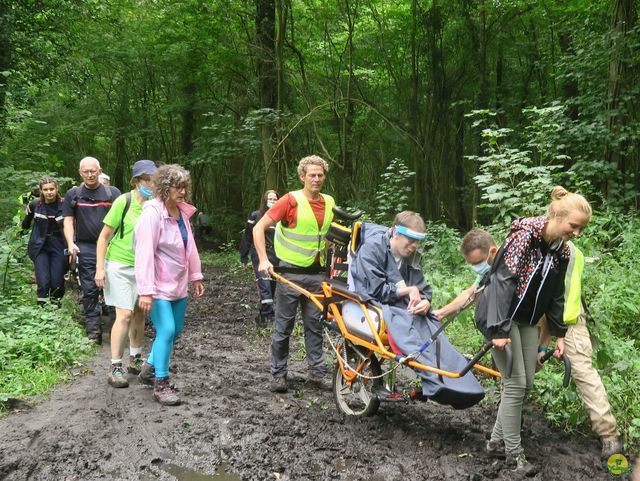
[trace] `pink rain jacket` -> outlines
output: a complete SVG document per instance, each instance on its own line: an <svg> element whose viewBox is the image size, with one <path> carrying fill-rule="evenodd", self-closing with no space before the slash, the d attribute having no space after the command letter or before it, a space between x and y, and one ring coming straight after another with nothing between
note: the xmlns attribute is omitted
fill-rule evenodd
<svg viewBox="0 0 640 481"><path fill-rule="evenodd" d="M144 203L142 213L136 224L134 237L135 253L135 271L138 295L150 295L155 299L175 300L187 297L188 293L188 283L203 279L201 271L201 264L189 221L190 217L196 212L196 208L184 202L178 204L187 230L188 239L186 252L177 221L170 215L163 202L157 199L153 199Z"/></svg>

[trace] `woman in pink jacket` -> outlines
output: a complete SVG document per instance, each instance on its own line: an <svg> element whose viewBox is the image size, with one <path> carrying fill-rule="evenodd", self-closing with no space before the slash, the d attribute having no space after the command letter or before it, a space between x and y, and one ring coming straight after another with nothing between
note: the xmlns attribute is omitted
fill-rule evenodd
<svg viewBox="0 0 640 481"><path fill-rule="evenodd" d="M149 313L156 333L151 352L138 377L145 385L153 382L155 399L163 405L176 405L181 402L169 380L169 362L175 339L182 331L187 303L189 281L194 285L196 298L204 294L200 261L189 222L196 209L185 201L189 194L191 182L189 173L177 164L160 166L153 177L155 186L154 199L146 202L135 229L135 271L138 294L138 305L145 314Z"/></svg>

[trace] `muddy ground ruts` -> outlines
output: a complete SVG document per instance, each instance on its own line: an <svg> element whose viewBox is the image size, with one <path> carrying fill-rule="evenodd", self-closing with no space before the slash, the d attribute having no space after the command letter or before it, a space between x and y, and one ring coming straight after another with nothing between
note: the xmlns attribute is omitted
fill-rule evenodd
<svg viewBox="0 0 640 481"><path fill-rule="evenodd" d="M47 399L0 419L0 479L10 481L24 480L174 480L187 481L210 480L319 480L382 481L399 479L469 481L519 479L501 463L484 455L485 440L495 418L496 399L460 412L429 402L383 404L375 417L363 419L345 419L335 406L331 392L322 392L308 387L300 337L292 339L290 367L290 391L278 396L269 392L269 332L255 328L256 290L250 279L208 267L205 297L190 301L185 330L176 345L171 371L184 402L179 407L163 407L153 401L151 391L132 378L129 389L112 389L106 381L110 355L106 342L93 361L77 370L71 382L57 387ZM523 435L528 458L542 469L532 480L612 480L599 456L599 444L595 438L568 434L549 426L533 408L525 416Z"/></svg>

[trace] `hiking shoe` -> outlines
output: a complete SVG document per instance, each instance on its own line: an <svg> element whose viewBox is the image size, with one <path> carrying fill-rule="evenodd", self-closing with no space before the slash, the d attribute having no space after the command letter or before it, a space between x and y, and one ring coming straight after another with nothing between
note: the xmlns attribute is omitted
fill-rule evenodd
<svg viewBox="0 0 640 481"><path fill-rule="evenodd" d="M485 447L485 451L490 457L501 458L505 459L505 453L503 443L499 441L488 440Z"/></svg>
<svg viewBox="0 0 640 481"><path fill-rule="evenodd" d="M129 356L128 372L134 375L140 374L143 364L144 366L144 361L141 355L142 354L138 354L134 356Z"/></svg>
<svg viewBox="0 0 640 481"><path fill-rule="evenodd" d="M116 363L111 365L111 370L108 376L108 383L115 388L125 388L129 386L128 381L126 377L127 373L126 369L122 365L122 363Z"/></svg>
<svg viewBox="0 0 640 481"><path fill-rule="evenodd" d="M153 395L156 400L163 405L172 406L179 405L181 401L175 392L175 388L169 383L169 379L167 376L163 378L156 378L154 384L154 390Z"/></svg>
<svg viewBox="0 0 640 481"><path fill-rule="evenodd" d="M266 327L273 326L274 322L274 315L272 314L260 314L256 316L255 321L257 327L261 329Z"/></svg>
<svg viewBox="0 0 640 481"><path fill-rule="evenodd" d="M283 393L287 392L288 389L286 376L282 376L280 377L273 377L270 388L271 391L275 393Z"/></svg>
<svg viewBox="0 0 640 481"><path fill-rule="evenodd" d="M507 466L510 466L512 471L528 477L535 475L539 470L532 464L527 461L525 456L522 452L516 455L506 455L506 462Z"/></svg>
<svg viewBox="0 0 640 481"><path fill-rule="evenodd" d="M326 391L331 391L332 387L328 380L326 376L315 374L311 374L307 379L307 384L319 390Z"/></svg>
<svg viewBox="0 0 640 481"><path fill-rule="evenodd" d="M155 367L147 362L145 361L142 365L139 373L137 377L140 383L144 385L150 386L154 386L155 374Z"/></svg>
<svg viewBox="0 0 640 481"><path fill-rule="evenodd" d="M623 444L621 438L617 436L613 436L601 439L602 445L601 458L606 461L607 459L614 454L619 454L623 452Z"/></svg>
<svg viewBox="0 0 640 481"><path fill-rule="evenodd" d="M92 332L87 335L89 341L99 346L102 345L102 333L100 332Z"/></svg>

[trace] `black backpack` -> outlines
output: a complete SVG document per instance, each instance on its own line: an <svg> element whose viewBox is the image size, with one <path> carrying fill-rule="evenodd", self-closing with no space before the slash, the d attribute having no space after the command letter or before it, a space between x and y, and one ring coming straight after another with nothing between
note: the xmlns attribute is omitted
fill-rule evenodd
<svg viewBox="0 0 640 481"><path fill-rule="evenodd" d="M116 228L114 232L114 237L119 231L120 235L120 239L122 239L124 235L124 220L127 213L129 209L131 202L131 191L130 191L125 194L126 201L125 205L120 222L120 224Z"/></svg>

